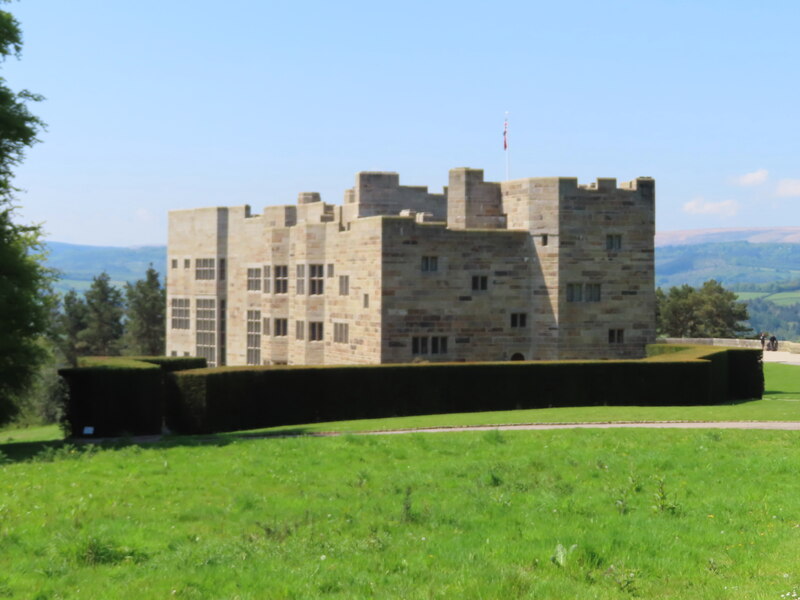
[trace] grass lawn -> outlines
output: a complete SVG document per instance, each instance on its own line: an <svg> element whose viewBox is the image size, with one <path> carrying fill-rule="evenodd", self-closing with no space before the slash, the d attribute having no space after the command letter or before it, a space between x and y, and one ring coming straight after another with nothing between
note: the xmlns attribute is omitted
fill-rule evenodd
<svg viewBox="0 0 800 600"><path fill-rule="evenodd" d="M475 598L722 598L775 599L800 589L800 500L796 480L800 467L800 439L796 431L585 430L448 433L440 435L309 437L246 439L224 434L203 439L174 437L152 445L75 446L32 439L52 439L58 430L0 431L0 598L68 599ZM800 419L800 367L767 364L767 399L730 406L669 408L607 407L419 417L422 427L440 420L486 422L694 419ZM384 423L357 422L360 429L397 427L395 419ZM314 427L346 429L346 424Z"/></svg>
<svg viewBox="0 0 800 600"><path fill-rule="evenodd" d="M334 598L722 598L774 599L800 588L797 548L800 543L800 499L795 478L800 470L800 439L795 432L733 431L575 430L570 431L482 432L378 437L282 438L170 442L143 447L70 448L46 452L33 461L0 466L0 598L95 599L187 598L193 599Z"/></svg>

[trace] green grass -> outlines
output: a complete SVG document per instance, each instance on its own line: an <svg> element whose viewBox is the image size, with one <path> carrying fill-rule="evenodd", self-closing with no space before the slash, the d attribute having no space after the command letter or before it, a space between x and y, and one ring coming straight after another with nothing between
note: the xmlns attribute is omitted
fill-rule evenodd
<svg viewBox="0 0 800 600"><path fill-rule="evenodd" d="M42 426L23 428L14 428L0 429L0 447L4 444L27 442L43 442L63 439L63 433L58 425L46 425Z"/></svg>
<svg viewBox="0 0 800 600"><path fill-rule="evenodd" d="M32 461L1 466L0 509L0 597L49 599L234 598L654 598L775 598L800 586L796 557L800 534L800 500L795 479L800 467L800 439L794 432L716 431L589 430L585 431L484 432L378 437L278 438L186 445L123 446L91 451L66 447Z"/></svg>
<svg viewBox="0 0 800 600"><path fill-rule="evenodd" d="M800 302L800 290L795 290L783 292L775 293L764 297L764 299L781 306L789 306Z"/></svg>
<svg viewBox="0 0 800 600"><path fill-rule="evenodd" d="M437 435L310 437L248 439L226 434L204 438L174 437L152 445L75 446L55 441L57 428L0 431L0 598L70 599L455 598L770 598L800 589L796 557L800 536L800 501L795 478L800 469L800 439L795 431L585 430L447 433ZM385 429L436 424L615 420L710 419L800 420L800 367L766 364L768 398L739 405L677 408L607 407L448 415L312 426L321 429Z"/></svg>
<svg viewBox="0 0 800 600"><path fill-rule="evenodd" d="M770 294L767 292L735 292L738 300L742 301L755 299L760 298L764 298Z"/></svg>

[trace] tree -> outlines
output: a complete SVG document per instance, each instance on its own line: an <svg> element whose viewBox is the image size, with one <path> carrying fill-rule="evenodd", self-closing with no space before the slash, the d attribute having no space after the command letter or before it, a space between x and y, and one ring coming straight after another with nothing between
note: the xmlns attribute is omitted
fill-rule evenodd
<svg viewBox="0 0 800 600"><path fill-rule="evenodd" d="M44 124L28 110L27 103L42 98L27 91L14 92L7 86L4 78L0 78L0 423L8 422L18 411L17 399L33 384L39 366L47 359L47 352L39 341L48 326L48 318L51 295L47 293L53 275L43 264L43 250L40 227L15 223L14 203L16 189L12 184L13 170L23 160L25 150L37 142L38 133ZM0 10L0 61L12 55L19 56L21 49L21 33L18 23L10 13Z"/></svg>
<svg viewBox="0 0 800 600"><path fill-rule="evenodd" d="M127 315L126 329L127 343L128 349L134 353L154 356L163 354L165 345L165 315L166 293L164 288L160 284L158 272L150 265L143 280L139 280L132 284L126 284Z"/></svg>
<svg viewBox="0 0 800 600"><path fill-rule="evenodd" d="M123 296L120 290L111 285L109 275L104 272L94 278L89 290L85 292L86 314L86 327L78 334L81 342L85 344L86 353L90 355L118 355L120 350L123 327L122 320L124 312Z"/></svg>
<svg viewBox="0 0 800 600"><path fill-rule="evenodd" d="M77 366L77 358L86 354L86 342L81 338L81 334L88 326L88 310L85 300L73 290L69 290L64 296L62 310L56 319L58 324L58 346L66 361L73 366Z"/></svg>
<svg viewBox="0 0 800 600"><path fill-rule="evenodd" d="M736 337L749 331L748 326L741 324L748 319L747 308L745 304L737 301L736 293L727 290L714 280L706 281L699 290L687 285L671 287L666 294L660 288L656 291L657 307L657 326L660 334L672 337L714 337L725 338Z"/></svg>

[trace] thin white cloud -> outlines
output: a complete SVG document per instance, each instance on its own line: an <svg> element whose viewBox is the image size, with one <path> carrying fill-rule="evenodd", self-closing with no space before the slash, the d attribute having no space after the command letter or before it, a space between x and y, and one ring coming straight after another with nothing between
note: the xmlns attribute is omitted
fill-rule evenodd
<svg viewBox="0 0 800 600"><path fill-rule="evenodd" d="M790 197L800 197L800 179L783 179L777 182L776 196L785 198Z"/></svg>
<svg viewBox="0 0 800 600"><path fill-rule="evenodd" d="M715 202L708 202L701 198L696 198L683 204L683 211L690 214L699 215L714 215L728 217L735 216L738 212L740 207L736 201L730 200Z"/></svg>
<svg viewBox="0 0 800 600"><path fill-rule="evenodd" d="M738 186L752 186L764 183L768 177L768 171L762 168L752 172L744 174L735 178L734 181Z"/></svg>
<svg viewBox="0 0 800 600"><path fill-rule="evenodd" d="M136 209L134 214L137 221L145 223L150 223L155 221L154 215L148 210L143 208L138 208L140 209Z"/></svg>

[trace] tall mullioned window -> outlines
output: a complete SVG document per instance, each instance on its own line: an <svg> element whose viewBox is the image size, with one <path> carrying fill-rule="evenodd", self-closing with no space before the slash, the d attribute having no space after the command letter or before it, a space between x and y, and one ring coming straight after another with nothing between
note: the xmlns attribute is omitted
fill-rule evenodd
<svg viewBox="0 0 800 600"><path fill-rule="evenodd" d="M262 277L260 268L247 268L247 291L260 291L261 289Z"/></svg>
<svg viewBox="0 0 800 600"><path fill-rule="evenodd" d="M311 321L313 322L309 322L309 341L323 341L323 322L315 322Z"/></svg>
<svg viewBox="0 0 800 600"><path fill-rule="evenodd" d="M171 329L190 329L190 304L191 302L189 298L171 298Z"/></svg>
<svg viewBox="0 0 800 600"><path fill-rule="evenodd" d="M288 293L288 266L284 265L276 265L274 268L274 294L284 294Z"/></svg>
<svg viewBox="0 0 800 600"><path fill-rule="evenodd" d="M271 274L269 265L263 265L263 293L270 293L271 287Z"/></svg>
<svg viewBox="0 0 800 600"><path fill-rule="evenodd" d="M214 280L216 276L215 271L215 259L211 258L195 259L195 280Z"/></svg>
<svg viewBox="0 0 800 600"><path fill-rule="evenodd" d="M247 365L261 365L261 311L255 310L247 310L247 350L246 355Z"/></svg>
<svg viewBox="0 0 800 600"><path fill-rule="evenodd" d="M196 356L206 358L209 367L216 367L216 299L201 298L196 300Z"/></svg>
<svg viewBox="0 0 800 600"><path fill-rule="evenodd" d="M597 283L589 283L585 285L584 290L585 294L584 294L586 302L600 302L601 298L601 284Z"/></svg>
<svg viewBox="0 0 800 600"><path fill-rule="evenodd" d="M320 264L311 264L309 267L309 295L322 295L324 290L324 265Z"/></svg>

